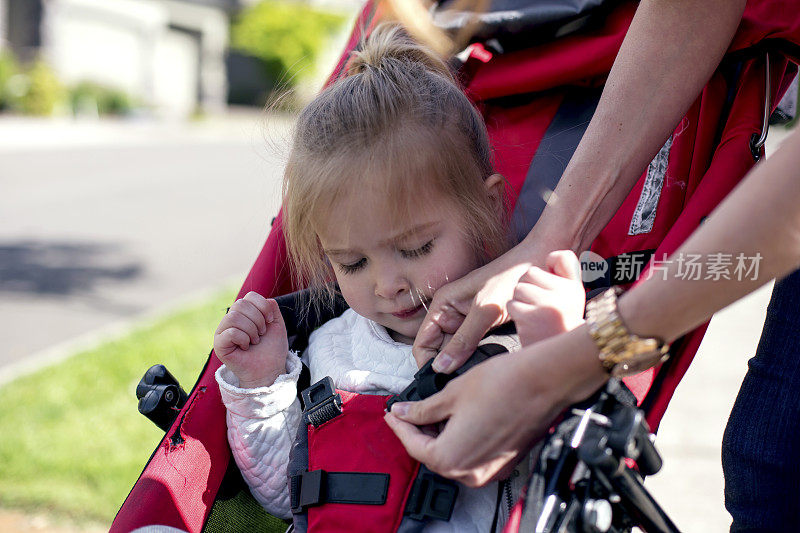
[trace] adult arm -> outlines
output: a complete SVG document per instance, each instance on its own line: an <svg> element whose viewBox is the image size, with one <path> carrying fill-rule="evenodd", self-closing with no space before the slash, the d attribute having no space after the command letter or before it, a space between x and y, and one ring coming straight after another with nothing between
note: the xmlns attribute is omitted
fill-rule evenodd
<svg viewBox="0 0 800 533"><path fill-rule="evenodd" d="M745 0L642 0L611 70L595 114L540 219L527 237L516 247L498 259L437 291L414 344L414 356L420 366L441 351L434 366L438 371L449 372L460 366L469 356L488 329L509 319L507 307L519 278L531 265L544 266L547 253L557 249L571 249L577 253L587 249L621 204L645 168L716 69L735 32L744 9ZM454 335L445 343L448 334Z"/></svg>
<svg viewBox="0 0 800 533"><path fill-rule="evenodd" d="M597 351L585 324L570 331L524 348L515 354L493 358L452 381L444 391L422 402L395 405L386 419L412 456L436 471L472 486L483 484L502 473L546 431L557 414L569 405L587 397L601 386L607 377L599 362ZM751 292L772 278L785 276L800 265L800 131L795 131L771 158L757 166L672 257L699 253L703 257L719 253L761 258L758 275L712 281L684 279L678 275L678 262L668 264L666 279L659 275L643 281L620 298L618 305L620 314L630 331L641 336L657 336L669 342L707 320L713 313ZM435 438L422 433L416 426L444 421L448 421L442 432Z"/></svg>

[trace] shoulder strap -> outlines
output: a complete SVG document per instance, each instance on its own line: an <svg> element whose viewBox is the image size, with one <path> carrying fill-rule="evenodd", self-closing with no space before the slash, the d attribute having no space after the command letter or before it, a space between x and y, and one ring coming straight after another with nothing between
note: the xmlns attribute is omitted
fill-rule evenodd
<svg viewBox="0 0 800 533"><path fill-rule="evenodd" d="M448 382L489 358L499 354L517 351L521 346L514 323L507 323L491 330L480 342L477 349L462 367L450 374L436 373L432 368L433 359L427 362L415 375L411 384L399 394L391 397L387 402L387 410L391 410L393 403L408 401L419 401L439 392L445 387Z"/></svg>

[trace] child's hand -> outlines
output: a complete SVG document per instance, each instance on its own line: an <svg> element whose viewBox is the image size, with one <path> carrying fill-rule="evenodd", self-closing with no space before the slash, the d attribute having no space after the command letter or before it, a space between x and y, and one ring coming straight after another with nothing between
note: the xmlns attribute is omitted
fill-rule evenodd
<svg viewBox="0 0 800 533"><path fill-rule="evenodd" d="M513 300L508 305L508 311L517 328L521 343L525 346L574 328L582 323L586 296L581 280L580 264L573 251L555 251L548 255L546 261L546 271L532 266L520 279L515 289Z"/></svg>
<svg viewBox="0 0 800 533"><path fill-rule="evenodd" d="M286 372L286 359L288 352L288 343L286 329L277 302L273 299L267 299L252 290L243 298L236 301L222 320L214 335L214 350L217 356L239 379L239 386L243 388L254 388L272 385L277 377Z"/></svg>

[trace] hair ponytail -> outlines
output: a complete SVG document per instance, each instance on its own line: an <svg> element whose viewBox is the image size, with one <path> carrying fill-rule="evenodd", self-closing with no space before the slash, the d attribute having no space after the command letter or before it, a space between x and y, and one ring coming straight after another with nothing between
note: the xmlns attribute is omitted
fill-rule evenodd
<svg viewBox="0 0 800 533"><path fill-rule="evenodd" d="M361 45L360 49L353 51L347 67L347 74L352 75L366 73L371 69L392 68L412 64L418 64L424 66L427 70L440 75L454 82L453 76L447 64L435 52L412 39L399 25L385 22L378 25Z"/></svg>

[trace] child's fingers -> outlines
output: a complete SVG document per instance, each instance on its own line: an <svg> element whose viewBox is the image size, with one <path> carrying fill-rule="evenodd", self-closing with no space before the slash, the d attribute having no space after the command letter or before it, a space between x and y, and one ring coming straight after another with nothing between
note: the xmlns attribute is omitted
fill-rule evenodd
<svg viewBox="0 0 800 533"><path fill-rule="evenodd" d="M546 259L546 266L549 271L561 277L576 281L581 281L581 268L580 263L576 255L570 250L558 250L550 253Z"/></svg>
<svg viewBox="0 0 800 533"><path fill-rule="evenodd" d="M271 322L274 311L277 307L277 303L272 299L268 299L256 292L250 291L242 298L256 307L262 315L267 324ZM270 302L274 302L274 310L273 305Z"/></svg>
<svg viewBox="0 0 800 533"><path fill-rule="evenodd" d="M250 345L250 338L248 334L237 328L228 328L217 335L219 342L218 348L228 349L228 351L225 355L231 351L230 348L238 347L246 351Z"/></svg>
<svg viewBox="0 0 800 533"><path fill-rule="evenodd" d="M244 315L256 325L259 333L261 335L265 334L267 329L267 322L263 312L252 302L245 299L237 300L231 309Z"/></svg>
<svg viewBox="0 0 800 533"><path fill-rule="evenodd" d="M250 344L258 344L260 341L258 327L252 320L242 313L232 309L224 319L225 329L236 328L248 335Z"/></svg>
<svg viewBox="0 0 800 533"><path fill-rule="evenodd" d="M265 313L264 315L268 325L273 324L277 325L285 331L285 326L279 306L276 300L272 299L265 299L264 305Z"/></svg>
<svg viewBox="0 0 800 533"><path fill-rule="evenodd" d="M526 303L522 303L516 300L511 300L507 305L507 309L512 321L519 323L522 319L526 317L528 313L535 309L535 306L532 306Z"/></svg>
<svg viewBox="0 0 800 533"><path fill-rule="evenodd" d="M560 280L558 276L534 266L530 268L523 274L518 283L518 285L531 284L545 289L552 290L557 288Z"/></svg>
<svg viewBox="0 0 800 533"><path fill-rule="evenodd" d="M552 294L552 290L542 288L538 285L531 283L519 283L515 288L512 302L515 301L531 305L540 305L549 299L549 295Z"/></svg>

